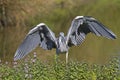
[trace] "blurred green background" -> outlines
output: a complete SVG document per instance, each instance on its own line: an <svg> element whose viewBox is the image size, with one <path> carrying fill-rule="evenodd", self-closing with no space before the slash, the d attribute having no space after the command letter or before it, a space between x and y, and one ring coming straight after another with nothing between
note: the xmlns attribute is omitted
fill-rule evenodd
<svg viewBox="0 0 120 80"><path fill-rule="evenodd" d="M0 58L4 61L12 61L13 59L14 54L17 48L20 44L30 29L31 29L38 24L42 22L46 23L54 33L55 33L57 37L60 31L64 32L66 34L70 26L71 22L76 16L80 15L91 16L97 19L102 23L108 27L110 29L117 35L117 39L115 40L109 40L105 38L101 37L98 37L92 34L88 34L83 44L79 46L75 47L72 47L69 51L69 59L80 61L85 61L91 63L98 63L103 64L107 62L111 57L118 56L120 55L120 41L119 37L120 33L120 0L70 0L0 0ZM44 61L52 61L54 58L55 52L56 52L54 48L52 51L46 51L39 47L30 53L36 52L39 58ZM61 60L64 60L65 56L65 54L61 54L63 55L60 55Z"/></svg>

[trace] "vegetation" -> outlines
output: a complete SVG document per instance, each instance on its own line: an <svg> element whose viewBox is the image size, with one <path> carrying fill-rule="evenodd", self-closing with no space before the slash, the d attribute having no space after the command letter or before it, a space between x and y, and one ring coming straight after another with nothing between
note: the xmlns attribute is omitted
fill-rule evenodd
<svg viewBox="0 0 120 80"><path fill-rule="evenodd" d="M107 0L11 0L0 0L0 79L5 80L26 80L60 80L120 80L120 61L118 58L114 58L110 61L111 56L120 56L119 51L120 45L120 40L119 35L120 29L119 24L120 26L120 0L111 0L113 1ZM69 54L70 59L72 59L69 63L67 68L66 69L66 64L63 62L59 62L58 64L54 63L52 64L46 61L54 62L50 60L52 59L53 61L53 57L55 53L55 50L51 51L44 51L43 49L39 48L38 47L35 51L39 54L36 55L41 59L31 58L33 59L30 58L24 61L13 62L13 57L16 50L22 40L30 29L34 26L42 22L46 23L57 35L55 36L58 36L59 31L64 31L62 32L67 33L67 31L73 18L77 16L77 15L81 15L92 16L94 17L110 28L117 36L117 40L108 40L104 38L95 37L94 35L89 34L89 35L83 44L79 47L77 47L70 49L70 56ZM89 64L92 63L102 63L104 65L93 64ZM78 61L74 61L75 58ZM63 59L64 57L60 55ZM12 62L12 64L9 63Z"/></svg>
<svg viewBox="0 0 120 80"><path fill-rule="evenodd" d="M120 44L119 32L120 28L119 26L120 24L120 0L111 0L113 1L107 0L0 0L0 80L120 80L120 60L117 58L112 58L112 60L110 60L111 56L120 56L119 52ZM52 64L53 57L55 52L55 50L51 51L45 51L40 48L35 50L38 54L37 55L40 59L36 59L36 55L32 58L28 58L28 55L26 59L27 60L22 60L17 62L13 62L13 57L16 50L18 46L27 33L31 28L39 23L44 22L58 35L59 30L64 32L67 33L67 31L73 18L77 16L77 15L81 15L92 16L99 20L104 24L106 25L117 35L118 39L113 41L97 37L91 36L91 34L87 37L86 41L78 48L74 47L70 50L70 54L69 56L71 60L66 68L66 63L59 61L58 61L57 65L56 62ZM101 65L99 64L89 64L92 63L97 63L102 63ZM62 57L62 60L64 55L59 55ZM75 58L78 61L74 61ZM107 64L102 64L105 63Z"/></svg>
<svg viewBox="0 0 120 80"><path fill-rule="evenodd" d="M3 80L120 80L120 70L119 59L117 58L113 58L109 63L105 65L91 64L91 65L87 63L83 62L80 62L70 61L66 67L66 64L64 62L58 61L57 65L56 62L52 64L45 62L41 62L41 60L36 58L36 54L35 53L33 58L28 58L27 60L18 62L19 63L15 62L13 64L10 68L9 63L4 64L0 63L0 79Z"/></svg>

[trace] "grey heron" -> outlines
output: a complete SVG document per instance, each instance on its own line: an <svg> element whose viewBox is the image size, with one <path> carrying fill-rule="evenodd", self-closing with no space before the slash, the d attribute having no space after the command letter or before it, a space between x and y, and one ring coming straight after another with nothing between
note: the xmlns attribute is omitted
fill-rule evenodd
<svg viewBox="0 0 120 80"><path fill-rule="evenodd" d="M68 63L68 49L72 46L76 46L81 44L84 40L86 35L91 32L92 33L93 33L98 36L102 36L107 38L110 39L116 39L116 35L110 30L97 20L94 18L90 16L78 16L74 18L68 31L67 36L66 35L65 37L63 32L60 32L60 34L58 38L55 37L55 35L48 27L45 23L41 23L37 25L37 26L30 30L28 34L27 34L25 38L16 51L15 55L14 56L14 60L17 60L22 58L29 53L39 45L41 47L46 50L51 50L52 48L56 48L56 54L65 53L66 53L66 63Z"/></svg>

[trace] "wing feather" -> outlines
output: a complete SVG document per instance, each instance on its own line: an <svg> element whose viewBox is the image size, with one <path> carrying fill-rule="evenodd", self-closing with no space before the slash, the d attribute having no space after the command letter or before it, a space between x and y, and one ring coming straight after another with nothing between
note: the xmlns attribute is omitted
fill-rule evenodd
<svg viewBox="0 0 120 80"><path fill-rule="evenodd" d="M103 33L105 34L101 35L110 39L115 39L116 37L116 36L112 31L107 28L101 23L96 20L97 21L93 20L91 24L97 25L95 27L97 28L98 25L100 29L101 27L100 31L104 30L102 31L105 31Z"/></svg>
<svg viewBox="0 0 120 80"><path fill-rule="evenodd" d="M25 38L16 51L15 55L14 56L14 60L17 60L22 58L32 51L34 49L39 45L44 49L48 50L53 48L57 45L55 43L55 39L56 39L54 34L45 24L41 23L40 24L36 26L36 27L29 31L29 32Z"/></svg>
<svg viewBox="0 0 120 80"><path fill-rule="evenodd" d="M68 44L70 46L74 45L78 45L82 43L84 40L86 35L91 32L98 36L102 36L107 38L110 39L115 39L116 37L116 36L112 31L107 28L101 23L99 22L95 19L91 17L85 16L77 16L72 22L72 23L67 35L67 39L66 44Z"/></svg>
<svg viewBox="0 0 120 80"><path fill-rule="evenodd" d="M36 33L26 36L26 37L17 50L15 54L14 59L15 60L19 59L23 57L33 50L34 49L40 44L40 37L37 31Z"/></svg>

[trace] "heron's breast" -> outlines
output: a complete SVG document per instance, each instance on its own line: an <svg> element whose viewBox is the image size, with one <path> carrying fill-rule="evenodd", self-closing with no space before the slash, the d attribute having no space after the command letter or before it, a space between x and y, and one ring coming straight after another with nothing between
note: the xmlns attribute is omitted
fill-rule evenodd
<svg viewBox="0 0 120 80"><path fill-rule="evenodd" d="M68 52L68 46L65 44L60 44L58 47L58 51L59 53L63 53Z"/></svg>
<svg viewBox="0 0 120 80"><path fill-rule="evenodd" d="M60 36L58 39L58 43L57 41L58 45L57 49L58 53L63 53L68 51L68 46L66 45L66 41L64 37Z"/></svg>

